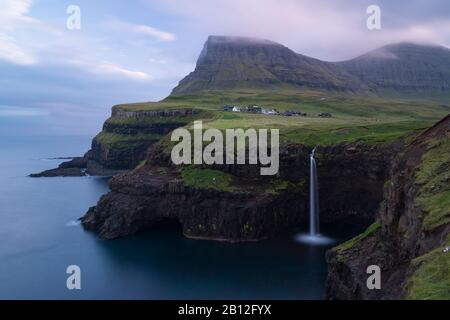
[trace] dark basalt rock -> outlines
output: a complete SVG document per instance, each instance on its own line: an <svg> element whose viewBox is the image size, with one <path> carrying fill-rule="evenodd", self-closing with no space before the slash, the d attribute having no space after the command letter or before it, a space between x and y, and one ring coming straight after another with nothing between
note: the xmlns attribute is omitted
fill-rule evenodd
<svg viewBox="0 0 450 320"><path fill-rule="evenodd" d="M64 177L75 176L85 176L86 174L87 159L83 157L76 157L68 161L61 163L57 168L49 170L44 171L40 173L32 174L28 175L31 177L55 177L60 176Z"/></svg>
<svg viewBox="0 0 450 320"><path fill-rule="evenodd" d="M86 156L82 157L78 157L66 162L61 163L57 168L43 171L43 172L28 175L33 178L47 177L78 177L90 175L95 176L112 176L123 172L126 170L113 169L109 169L104 167L94 160L91 160Z"/></svg>
<svg viewBox="0 0 450 320"><path fill-rule="evenodd" d="M307 182L309 171L309 149L301 145L290 145L282 148L281 153L280 171L277 179L282 179L304 187L284 191L278 194L273 194L255 190L254 186L264 185L274 179L259 176L259 167L246 165L222 166L214 167L232 174L241 186L237 192L221 192L213 190L203 190L184 186L176 168L170 167L170 161L156 145L149 155L145 165L131 172L116 176L110 182L111 192L101 198L97 205L89 210L81 220L86 229L97 231L102 239L111 239L136 233L164 221L176 221L182 226L183 232L187 237L215 240L238 241L253 241L267 238L289 227L299 226L306 222L308 203ZM372 222L382 195L382 182L387 174L390 158L398 146L339 145L334 147L318 148L319 180L322 202L328 204L323 206L322 217L324 221L331 222L352 217L364 224ZM342 161L347 170L340 167L334 168L337 161ZM330 193L327 191L342 186L342 191ZM368 197L357 196L357 192Z"/></svg>
<svg viewBox="0 0 450 320"><path fill-rule="evenodd" d="M133 234L153 225L166 221L177 221L181 224L185 237L232 241L244 241L265 239L277 231L291 224L298 224L305 214L305 208L292 206L296 201L295 194L282 198L266 195L257 195L249 193L225 193L212 190L201 190L184 186L175 172L158 172L157 167L150 170L142 170L117 176L111 181L111 192L101 198L97 206L90 208L86 215L81 219L82 225L89 230L95 230L99 232L99 237L103 239L112 239Z"/></svg>
<svg viewBox="0 0 450 320"><path fill-rule="evenodd" d="M440 246L445 241L450 231L450 225L444 222L432 230L425 230L423 221L425 214L422 207L416 203L419 192L423 192L422 187L416 180L416 174L421 164L423 155L431 149L431 145L450 140L450 116L447 117L420 135L401 153L397 156L390 170L390 177L384 188L384 203L377 216L380 226L375 232L366 235L345 249L338 247L327 252L328 273L327 286L327 298L332 299L399 299L404 297L407 292L407 281L414 272L416 265L412 263L413 259L423 255ZM382 285L381 290L369 290L366 285L367 274L365 269L370 265L378 265L382 271ZM441 163L441 166L449 164Z"/></svg>
<svg viewBox="0 0 450 320"><path fill-rule="evenodd" d="M106 121L103 126L102 132L93 139L91 145L91 149L82 157L77 157L62 163L57 168L30 175L30 177L82 176L86 175L107 176L111 176L134 168L141 163L145 159L150 148L164 136L176 128L184 126L189 120L183 121L184 117L189 117L197 115L200 111L195 109L183 109L144 111L130 111L124 110L121 105L112 107L112 113L111 118ZM108 135L114 137L119 137L116 142L102 141L102 135ZM177 120L172 120L173 116Z"/></svg>

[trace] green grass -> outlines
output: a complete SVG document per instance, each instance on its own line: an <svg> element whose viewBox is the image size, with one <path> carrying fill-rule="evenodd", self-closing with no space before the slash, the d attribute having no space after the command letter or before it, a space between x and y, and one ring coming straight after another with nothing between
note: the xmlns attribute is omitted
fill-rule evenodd
<svg viewBox="0 0 450 320"><path fill-rule="evenodd" d="M351 248L357 243L362 240L373 234L379 229L381 228L381 226L379 222L375 222L366 229L366 231L347 241L332 249L335 251L339 254Z"/></svg>
<svg viewBox="0 0 450 320"><path fill-rule="evenodd" d="M220 129L237 128L255 128L280 129L281 143L300 143L308 145L329 145L344 142L351 142L380 143L389 142L403 136L416 133L430 126L435 122L450 113L450 107L437 102L421 101L409 101L397 99L364 98L351 95L341 95L310 91L296 91L291 89L269 90L254 89L256 90L207 91L200 94L180 96L172 96L155 103L144 103L121 105L121 109L138 111L145 110L159 110L189 108L201 109L201 114L194 118L203 120L205 129L211 127ZM309 115L304 117L269 116L257 114L223 112L220 107L225 104L230 104L243 106L252 105L257 105L269 108L275 108L281 111L289 110L305 112ZM333 114L333 118L325 119L316 116L322 112L329 112ZM148 121L173 121L172 120L156 118Z"/></svg>
<svg viewBox="0 0 450 320"><path fill-rule="evenodd" d="M412 261L412 266L416 269L406 284L407 292L405 298L412 300L450 300L450 251L444 252L444 249L450 245L450 235L448 235L447 240L443 245L424 255L417 258Z"/></svg>
<svg viewBox="0 0 450 320"><path fill-rule="evenodd" d="M157 140L161 139L164 136L160 134L140 134L132 135L112 133L102 131L95 137L96 141L106 147L120 148L121 146L126 147L131 143L140 141Z"/></svg>
<svg viewBox="0 0 450 320"><path fill-rule="evenodd" d="M232 180L231 175L219 170L197 168L193 166L187 166L181 168L181 175L184 185L201 189L211 189L224 192L233 192L234 190L231 184Z"/></svg>
<svg viewBox="0 0 450 320"><path fill-rule="evenodd" d="M280 179L273 179L275 180L271 180L269 185L268 186L264 191L266 193L272 195L278 195L284 192L288 191L292 192L305 190L307 184L306 180L302 179L300 182L295 184L289 181Z"/></svg>
<svg viewBox="0 0 450 320"><path fill-rule="evenodd" d="M423 225L424 231L432 231L440 226L450 222L450 139L446 139L434 145L432 145L422 158L421 164L416 174L416 181L420 186L419 194L415 202L424 210Z"/></svg>
<svg viewBox="0 0 450 320"><path fill-rule="evenodd" d="M145 117L138 119L132 118L118 118L110 117L106 122L110 124L120 125L127 126L125 125L140 126L149 126L155 124L164 124L177 123L183 125L190 123L197 119L208 119L210 120L217 116L217 112L213 111L198 109L196 114L190 115L181 116L163 117ZM181 106L179 107L167 107L167 109L181 109L185 107ZM127 109L130 105L122 105L118 107ZM163 108L158 108L156 109L167 110Z"/></svg>

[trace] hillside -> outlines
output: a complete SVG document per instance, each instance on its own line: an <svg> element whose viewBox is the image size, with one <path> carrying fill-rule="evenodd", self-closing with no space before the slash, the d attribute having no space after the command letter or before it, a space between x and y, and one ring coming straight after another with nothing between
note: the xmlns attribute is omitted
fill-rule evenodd
<svg viewBox="0 0 450 320"><path fill-rule="evenodd" d="M432 92L436 94L445 94L450 92L450 50L444 47L436 46L428 46L409 43L399 43L385 46L351 60L337 64L347 72L355 76L372 89L379 91L422 93Z"/></svg>
<svg viewBox="0 0 450 320"><path fill-rule="evenodd" d="M241 88L250 88L291 87L340 91L356 91L365 88L357 78L348 74L332 63L325 62L298 54L286 47L271 41L258 39L238 37L210 36L206 42L198 60L195 71L185 77L173 91L172 95L178 95L198 92L204 90L221 90Z"/></svg>

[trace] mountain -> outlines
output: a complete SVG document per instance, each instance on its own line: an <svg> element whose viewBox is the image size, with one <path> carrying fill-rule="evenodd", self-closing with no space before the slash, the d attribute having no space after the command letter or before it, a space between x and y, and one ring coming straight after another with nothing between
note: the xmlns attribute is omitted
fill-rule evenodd
<svg viewBox="0 0 450 320"><path fill-rule="evenodd" d="M298 54L286 47L271 41L252 38L215 36L210 36L206 42L198 60L195 70L182 80L172 93L176 95L197 92L204 90L214 90L244 88L261 88L274 87L282 85L329 90L344 91L360 90L362 85L358 79L342 70L336 65Z"/></svg>
<svg viewBox="0 0 450 320"><path fill-rule="evenodd" d="M450 91L450 50L444 47L436 46L428 46L409 43L400 43L385 46L351 60L337 64L347 72L357 77L368 86L378 91L386 90L403 91L427 91L431 90L440 91Z"/></svg>
<svg viewBox="0 0 450 320"><path fill-rule="evenodd" d="M267 40L252 38L217 36L210 36L206 42L198 60L195 70L180 81L179 85L172 90L172 95L196 93L205 90L220 90L250 88L270 88L287 87L363 93L404 92L435 93L450 93L450 50L445 47L404 43L389 45L372 51L357 58L342 62L326 62L299 54L280 44Z"/></svg>

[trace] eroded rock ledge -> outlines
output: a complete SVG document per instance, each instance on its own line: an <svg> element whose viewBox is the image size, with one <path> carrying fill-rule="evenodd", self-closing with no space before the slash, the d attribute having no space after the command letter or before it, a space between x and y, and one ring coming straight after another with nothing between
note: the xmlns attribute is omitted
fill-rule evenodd
<svg viewBox="0 0 450 320"><path fill-rule="evenodd" d="M205 116L205 112L194 108L145 111L138 110L134 111L125 109L122 105L113 106L111 117L104 124L102 130L92 141L90 150L83 156L61 163L57 168L30 175L30 177L82 176L86 175L101 176L111 176L134 168L145 159L150 148L163 137L174 129L184 126L197 116Z"/></svg>
<svg viewBox="0 0 450 320"><path fill-rule="evenodd" d="M309 149L301 145L291 145L281 148L279 177L260 178L258 166L245 165L223 166L213 168L230 176L233 190L221 191L195 187L186 185L178 168L172 167L168 158L158 146L153 147L145 164L134 170L114 177L110 183L111 192L101 198L97 205L91 208L81 220L86 229L97 231L100 238L111 239L136 233L156 224L168 221L175 221L181 225L185 235L194 238L231 241L253 241L267 238L289 227L299 226L306 222L308 202ZM355 144L322 148L318 148L317 152L323 221L332 222L351 217L367 225L372 222L382 196L382 185L386 177L391 157L399 147L398 145L382 146L370 146Z"/></svg>

